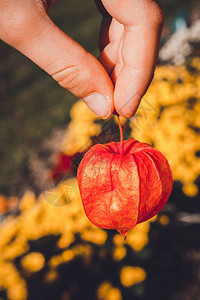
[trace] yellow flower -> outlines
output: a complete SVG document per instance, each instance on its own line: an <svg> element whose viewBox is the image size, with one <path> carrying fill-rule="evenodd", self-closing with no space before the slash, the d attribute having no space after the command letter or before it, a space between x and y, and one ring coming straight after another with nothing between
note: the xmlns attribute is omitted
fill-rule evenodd
<svg viewBox="0 0 200 300"><path fill-rule="evenodd" d="M190 197L194 197L197 196L198 192L198 188L195 184L191 183L187 184L183 186L183 191L186 195Z"/></svg>
<svg viewBox="0 0 200 300"><path fill-rule="evenodd" d="M159 217L159 223L164 226L168 225L170 222L170 220L168 216L167 215L163 215Z"/></svg>
<svg viewBox="0 0 200 300"><path fill-rule="evenodd" d="M41 253L37 252L33 252L28 254L21 259L21 264L24 270L25 270L31 273L34 272L36 272L42 269L45 263L45 259L43 255Z"/></svg>
<svg viewBox="0 0 200 300"><path fill-rule="evenodd" d="M72 250L67 250L63 252L62 254L62 258L63 260L61 261L66 262L67 262L73 259L74 258L74 254Z"/></svg>
<svg viewBox="0 0 200 300"><path fill-rule="evenodd" d="M81 234L81 238L84 240L94 243L98 245L100 245L104 244L107 238L107 234L106 231L102 230L98 228L96 229L92 229L86 230Z"/></svg>
<svg viewBox="0 0 200 300"><path fill-rule="evenodd" d="M33 207L36 201L35 194L33 192L29 191L27 191L22 198L20 202L20 207L21 211L25 211L28 210Z"/></svg>
<svg viewBox="0 0 200 300"><path fill-rule="evenodd" d="M112 287L112 285L108 282L106 281L101 284L97 290L97 299L100 300L122 300L122 298L120 290L117 288Z"/></svg>
<svg viewBox="0 0 200 300"><path fill-rule="evenodd" d="M50 269L52 270L49 270L45 276L45 280L47 283L51 283L56 281L57 280L59 276L58 273L55 269Z"/></svg>
<svg viewBox="0 0 200 300"><path fill-rule="evenodd" d="M74 240L74 235L70 232L66 232L68 233L64 233L61 237L58 242L58 247L62 249L65 248L67 248Z"/></svg>
<svg viewBox="0 0 200 300"><path fill-rule="evenodd" d="M123 259L126 255L127 252L125 247L123 246L116 246L113 248L112 255L114 260L119 261Z"/></svg>
<svg viewBox="0 0 200 300"><path fill-rule="evenodd" d="M133 250L137 252L142 250L148 243L149 222L150 221L146 221L146 222L139 224L127 235L127 238L125 242L133 248Z"/></svg>
<svg viewBox="0 0 200 300"><path fill-rule="evenodd" d="M120 234L116 233L113 238L113 242L115 245L119 245L120 246L124 244L124 239Z"/></svg>
<svg viewBox="0 0 200 300"><path fill-rule="evenodd" d="M52 257L49 262L49 266L53 268L54 268L61 264L63 261L62 257L58 255L56 255Z"/></svg>
<svg viewBox="0 0 200 300"><path fill-rule="evenodd" d="M131 286L139 283L145 280L146 278L146 273L144 269L140 267L139 267L126 266L122 268L120 276L121 283L126 287L130 287Z"/></svg>
<svg viewBox="0 0 200 300"><path fill-rule="evenodd" d="M14 299L18 300L27 299L27 291L25 282L20 276L20 275L17 270L13 265L12 263L8 262L4 262L0 261L0 290L4 288L7 292L7 296L9 300L13 300Z"/></svg>

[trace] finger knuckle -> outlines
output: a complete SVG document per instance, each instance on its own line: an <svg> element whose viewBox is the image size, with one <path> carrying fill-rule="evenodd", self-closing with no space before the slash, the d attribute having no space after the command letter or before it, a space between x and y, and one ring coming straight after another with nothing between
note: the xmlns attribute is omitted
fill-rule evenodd
<svg viewBox="0 0 200 300"><path fill-rule="evenodd" d="M81 98L85 96L84 95L90 88L90 84L92 81L93 75L88 63L88 53L84 51L81 58L77 59L77 60L76 64L72 65L63 67L65 68L57 68L57 71L53 73L51 71L51 76L63 87L71 92L77 96Z"/></svg>
<svg viewBox="0 0 200 300"><path fill-rule="evenodd" d="M63 87L71 91L72 91L77 88L77 87L79 83L80 71L78 66L76 65L72 66L68 66L62 69L58 69L60 70L53 74L52 73L52 77Z"/></svg>

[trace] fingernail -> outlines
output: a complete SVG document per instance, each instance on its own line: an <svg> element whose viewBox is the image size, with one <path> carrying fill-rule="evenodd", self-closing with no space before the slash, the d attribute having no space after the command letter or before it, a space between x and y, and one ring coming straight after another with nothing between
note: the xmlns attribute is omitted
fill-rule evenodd
<svg viewBox="0 0 200 300"><path fill-rule="evenodd" d="M110 116L111 112L111 101L108 97L104 97L104 96L96 92L91 94L86 97L82 98L82 99L86 104L98 117L102 118L106 118Z"/></svg>

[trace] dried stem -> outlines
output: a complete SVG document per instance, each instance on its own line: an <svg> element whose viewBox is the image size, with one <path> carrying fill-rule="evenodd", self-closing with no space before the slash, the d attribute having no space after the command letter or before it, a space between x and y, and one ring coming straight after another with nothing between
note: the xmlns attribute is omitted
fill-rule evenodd
<svg viewBox="0 0 200 300"><path fill-rule="evenodd" d="M120 153L121 159L124 154L124 148L123 133L122 126L120 120L119 115L117 115L118 122L120 133Z"/></svg>

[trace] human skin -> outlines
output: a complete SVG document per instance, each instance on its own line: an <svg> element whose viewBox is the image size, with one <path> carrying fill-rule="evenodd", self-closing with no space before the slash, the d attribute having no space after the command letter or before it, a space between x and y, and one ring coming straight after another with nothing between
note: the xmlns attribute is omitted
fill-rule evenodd
<svg viewBox="0 0 200 300"><path fill-rule="evenodd" d="M56 0L0 0L0 38L6 43L15 48L29 58L49 74L63 87L84 101L93 112L100 117L106 119L116 110L118 114L124 117L129 118L133 116L153 77L156 62L158 53L162 28L164 19L161 7L156 1L150 0L95 0L96 4L103 15L103 20L100 34L99 43L101 53L98 60L85 50L85 49L56 26L48 16L48 10Z"/></svg>

